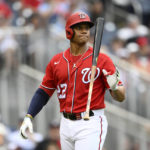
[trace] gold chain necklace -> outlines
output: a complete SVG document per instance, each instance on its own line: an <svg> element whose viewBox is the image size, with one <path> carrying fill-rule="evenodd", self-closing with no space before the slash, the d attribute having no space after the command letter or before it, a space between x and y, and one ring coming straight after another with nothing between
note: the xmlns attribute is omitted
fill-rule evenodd
<svg viewBox="0 0 150 150"><path fill-rule="evenodd" d="M74 63L73 64L73 68L77 67L76 64L81 60L88 49L88 47L86 51L85 49L85 51L78 60ZM70 52L70 57L71 55L71 50Z"/></svg>

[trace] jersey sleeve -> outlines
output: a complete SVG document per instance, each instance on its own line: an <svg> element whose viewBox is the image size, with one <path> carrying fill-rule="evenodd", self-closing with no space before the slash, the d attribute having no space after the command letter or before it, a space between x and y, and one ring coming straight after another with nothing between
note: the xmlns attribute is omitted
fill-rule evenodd
<svg viewBox="0 0 150 150"><path fill-rule="evenodd" d="M116 70L116 68L113 62L110 57L109 58L106 54L105 57L105 59L104 64L102 69L104 69L108 72L110 72L110 75L114 74ZM109 85L108 85L106 77L103 75L104 83L106 88L108 89L109 87ZM118 86L122 86L123 84L121 80L119 80L118 85Z"/></svg>
<svg viewBox="0 0 150 150"><path fill-rule="evenodd" d="M40 87L42 89L50 96L53 94L56 89L56 86L55 85L53 72L52 61L49 61L51 62L47 65L45 75L44 76L41 84Z"/></svg>

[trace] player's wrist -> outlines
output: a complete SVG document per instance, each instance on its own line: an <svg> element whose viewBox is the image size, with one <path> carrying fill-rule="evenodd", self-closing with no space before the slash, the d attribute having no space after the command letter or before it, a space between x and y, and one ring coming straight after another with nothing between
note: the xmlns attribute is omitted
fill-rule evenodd
<svg viewBox="0 0 150 150"><path fill-rule="evenodd" d="M25 118L29 118L32 122L33 119L32 115L28 114L26 114Z"/></svg>
<svg viewBox="0 0 150 150"><path fill-rule="evenodd" d="M118 89L118 85L115 86L111 88L109 88L113 91L119 90Z"/></svg>

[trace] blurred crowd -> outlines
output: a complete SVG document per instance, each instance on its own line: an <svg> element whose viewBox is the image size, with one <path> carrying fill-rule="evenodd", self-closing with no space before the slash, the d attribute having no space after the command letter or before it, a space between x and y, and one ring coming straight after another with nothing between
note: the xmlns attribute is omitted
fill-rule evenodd
<svg viewBox="0 0 150 150"><path fill-rule="evenodd" d="M65 33L64 29L66 20L70 14L76 11L83 11L89 14L89 15L94 23L97 17L105 17L105 26L103 40L103 44L108 51L121 58L126 60L132 64L136 65L138 67L150 72L150 23L149 19L150 13L150 4L149 0L135 0L134 3L128 0L124 0L120 4L120 0L109 0L107 1L101 0L38 0L0 0L0 67L6 66L4 68L8 71L17 67L19 61L17 56L18 54L17 50L21 49L21 55L22 53L21 61L26 63L34 67L43 71L42 68L45 67L38 64L39 58L44 60L47 52L46 49L51 49L47 46L46 42L48 42L50 30L52 38L57 38L54 36L58 35L63 37L65 37ZM8 30L12 27L17 27L18 29L21 27L30 27L32 30L31 34L27 35L26 34L22 35L14 34L13 30ZM91 42L93 42L94 28L91 31ZM41 52L44 48L45 53Z"/></svg>
<svg viewBox="0 0 150 150"><path fill-rule="evenodd" d="M54 123L54 122L48 125L47 129L47 133L44 137L42 134L34 132L34 134L30 136L28 140L24 140L20 135L18 130L23 120L21 117L18 121L18 127L15 129L10 128L6 126L6 125L1 122L0 125L0 150L60 150L60 146L59 129L59 123Z"/></svg>
<svg viewBox="0 0 150 150"><path fill-rule="evenodd" d="M60 52L65 42L65 23L67 18L75 11L85 11L94 23L97 17L105 17L105 24L102 43L103 49L124 60L149 73L150 73L150 6L150 0L137 0L133 1L127 0L59 0L0 0L0 73L1 71L6 75L8 75L17 69L20 63L25 63L39 70L44 71L47 63L54 53ZM48 127L48 133L47 137L43 137L43 135L37 134L29 140L24 141L18 136L19 131L10 129L1 123L0 126L0 150L7 150L5 149L14 150L60 150L59 136L58 134L59 128L59 124L50 124ZM60 40L64 42L60 44L60 50L50 51L52 45L58 43L51 43L51 39ZM133 149L133 145L125 149L127 150L140 150L136 146L136 141ZM93 27L91 30L91 37L90 42L93 43L94 29ZM19 127L20 120L19 119L18 125Z"/></svg>

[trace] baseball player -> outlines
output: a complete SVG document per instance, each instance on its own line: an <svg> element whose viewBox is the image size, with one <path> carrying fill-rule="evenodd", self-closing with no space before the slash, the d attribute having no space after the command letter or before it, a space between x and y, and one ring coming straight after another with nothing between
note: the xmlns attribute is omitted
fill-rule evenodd
<svg viewBox="0 0 150 150"><path fill-rule="evenodd" d="M85 113L88 95L90 79L91 72L92 60L93 48L87 45L90 35L90 29L94 24L90 20L89 16L82 12L78 12L71 15L67 20L65 29L66 31L66 36L70 41L70 48L69 48L63 52L58 54L53 57L47 66L45 75L42 82L40 86L35 93L31 101L27 114L24 119L23 123L20 129L20 132L23 138L28 138L28 132L33 133L32 121L35 116L39 113L42 108L48 101L56 89L60 105L61 119L60 126L60 130L61 150L102 150L107 131L107 120L104 113L105 106L104 99L105 91L108 89L113 98L121 103L125 98L125 90L121 82L118 77L119 73L114 65L112 61L107 55L100 53L98 58L97 67L93 89L91 102L90 109L90 120L86 121L82 119Z"/></svg>

